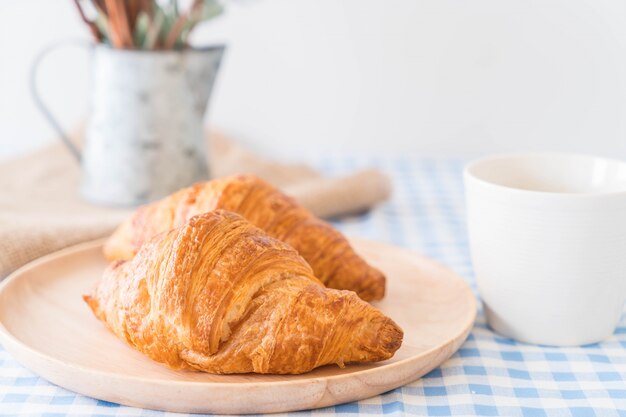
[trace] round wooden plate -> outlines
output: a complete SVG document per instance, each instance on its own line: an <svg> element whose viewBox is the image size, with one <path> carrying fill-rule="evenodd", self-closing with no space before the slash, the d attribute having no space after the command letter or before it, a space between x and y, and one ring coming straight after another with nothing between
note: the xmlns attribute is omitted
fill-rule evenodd
<svg viewBox="0 0 626 417"><path fill-rule="evenodd" d="M102 241L79 245L42 258L20 269L4 281L0 287L0 342L20 362L49 381L73 391L103 400L133 406L168 411L198 413L255 413L282 412L322 407L367 398L414 381L442 363L458 349L471 330L476 314L475 298L465 282L448 269L406 250L375 242L353 239L353 245L357 251L387 274L387 296L377 306L400 325L405 332L403 345L392 359L374 364L323 367L304 375L290 376L245 374L221 376L198 372L172 371L142 355L114 337L93 315L80 296L99 278L106 265L101 253Z"/></svg>

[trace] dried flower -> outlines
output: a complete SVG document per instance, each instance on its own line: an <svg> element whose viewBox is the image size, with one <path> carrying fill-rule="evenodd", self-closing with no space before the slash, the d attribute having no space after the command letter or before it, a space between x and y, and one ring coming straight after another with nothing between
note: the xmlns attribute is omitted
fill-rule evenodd
<svg viewBox="0 0 626 417"><path fill-rule="evenodd" d="M76 5L82 19L88 26L96 41L110 45L115 48L130 49L181 49L188 46L188 39L191 32L199 23L212 19L223 13L223 7L218 0L193 0L189 7L183 9L177 0L160 1L154 0L73 0Z"/></svg>

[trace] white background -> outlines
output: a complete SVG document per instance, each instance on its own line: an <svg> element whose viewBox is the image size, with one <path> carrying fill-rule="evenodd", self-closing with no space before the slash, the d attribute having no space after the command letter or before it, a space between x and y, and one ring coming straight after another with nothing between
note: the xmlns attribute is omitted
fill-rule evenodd
<svg viewBox="0 0 626 417"><path fill-rule="evenodd" d="M622 0L383 0L240 0L218 21L207 24L194 36L197 44L227 41L229 48L211 104L209 121L265 153L297 156L306 150L352 152L416 152L425 155L468 155L517 150L565 150L626 157L626 3ZM54 138L54 134L35 108L28 93L28 71L35 54L48 43L70 37L89 38L70 0L0 0L0 158L31 150ZM44 96L66 126L75 126L87 115L88 53L68 48L45 62L40 79Z"/></svg>

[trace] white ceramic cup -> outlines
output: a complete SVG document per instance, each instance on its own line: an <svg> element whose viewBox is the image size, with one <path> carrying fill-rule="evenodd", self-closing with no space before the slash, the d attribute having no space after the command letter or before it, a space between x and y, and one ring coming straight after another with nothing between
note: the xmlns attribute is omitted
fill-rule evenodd
<svg viewBox="0 0 626 417"><path fill-rule="evenodd" d="M472 162L464 169L471 253L479 290L482 298L488 323L497 332L523 342L550 345L579 345L601 341L612 334L619 320L626 297L626 162L590 156L543 153L494 156Z"/></svg>

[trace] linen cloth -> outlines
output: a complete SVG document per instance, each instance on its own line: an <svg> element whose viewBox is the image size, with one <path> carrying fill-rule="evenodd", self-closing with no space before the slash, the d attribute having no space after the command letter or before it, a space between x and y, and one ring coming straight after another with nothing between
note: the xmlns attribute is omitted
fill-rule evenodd
<svg viewBox="0 0 626 417"><path fill-rule="evenodd" d="M31 260L70 245L104 236L111 232L132 210L121 208L108 208L87 203L79 195L79 165L61 145L57 144L28 156L0 165L0 280L14 270ZM330 217L367 209L388 197L391 191L388 178L376 170L363 170L339 177L326 177L316 170L306 165L281 163L253 154L216 131L210 134L210 167L214 177L245 173L255 174L280 187L320 217Z"/></svg>
<svg viewBox="0 0 626 417"><path fill-rule="evenodd" d="M525 417L610 417L626 416L626 320L622 319L615 335L601 343L581 347L557 348L521 344L495 334L487 328L481 309L476 324L467 341L452 358L420 380L379 396L358 402L321 409L287 414L293 416L502 416ZM346 157L342 155L326 155L311 159L321 171L330 175L337 175L368 166L376 166L391 176L394 188L392 199L365 215L342 219L334 224L346 233L389 242L416 250L445 264L464 277L476 292L470 261L464 219L463 191L461 173L465 161L453 159L424 159L410 156L380 155L373 157ZM78 417L83 416L122 417L187 416L121 406L81 396L48 383L21 366L0 348L0 416Z"/></svg>

